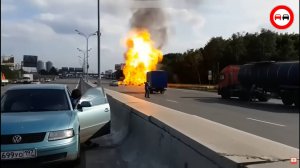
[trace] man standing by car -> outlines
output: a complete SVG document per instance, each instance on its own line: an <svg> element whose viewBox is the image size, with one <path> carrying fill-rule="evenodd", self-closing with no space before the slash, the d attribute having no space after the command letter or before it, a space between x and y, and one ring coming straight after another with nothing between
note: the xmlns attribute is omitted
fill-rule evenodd
<svg viewBox="0 0 300 168"><path fill-rule="evenodd" d="M150 95L150 87L149 89L150 86L148 82L145 82L145 98L150 98L149 93Z"/></svg>
<svg viewBox="0 0 300 168"><path fill-rule="evenodd" d="M81 97L81 91L78 89L74 89L71 94L71 99L73 107L74 109L75 107L79 101Z"/></svg>

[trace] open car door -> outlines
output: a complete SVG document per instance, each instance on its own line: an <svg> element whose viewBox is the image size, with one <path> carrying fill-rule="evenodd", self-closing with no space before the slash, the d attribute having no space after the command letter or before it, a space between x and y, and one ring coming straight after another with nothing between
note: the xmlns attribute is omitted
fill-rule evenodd
<svg viewBox="0 0 300 168"><path fill-rule="evenodd" d="M78 104L76 109L79 117L80 129L80 139L81 143L83 143L88 140L88 139L107 134L110 130L110 118L111 116L110 111L110 107L105 93L103 88L101 87L94 87L96 88L91 88L86 91L82 96Z"/></svg>

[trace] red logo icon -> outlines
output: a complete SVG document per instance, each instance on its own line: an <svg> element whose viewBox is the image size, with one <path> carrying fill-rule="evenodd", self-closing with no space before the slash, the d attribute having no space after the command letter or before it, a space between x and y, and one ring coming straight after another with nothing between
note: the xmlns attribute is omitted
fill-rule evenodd
<svg viewBox="0 0 300 168"><path fill-rule="evenodd" d="M291 26L294 20L294 15L292 10L288 7L284 5L281 5L277 6L271 11L270 16L270 21L273 26L278 29L286 29Z"/></svg>
<svg viewBox="0 0 300 168"><path fill-rule="evenodd" d="M290 161L291 164L297 164L297 158L291 158Z"/></svg>

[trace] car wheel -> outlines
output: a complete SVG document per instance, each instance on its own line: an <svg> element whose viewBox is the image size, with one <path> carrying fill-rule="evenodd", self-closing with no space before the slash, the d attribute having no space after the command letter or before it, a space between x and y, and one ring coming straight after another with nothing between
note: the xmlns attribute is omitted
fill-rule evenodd
<svg viewBox="0 0 300 168"><path fill-rule="evenodd" d="M74 161L74 165L76 165L80 164L81 159L80 154L81 156L81 148L80 137L79 130L78 133L78 151L76 160Z"/></svg>

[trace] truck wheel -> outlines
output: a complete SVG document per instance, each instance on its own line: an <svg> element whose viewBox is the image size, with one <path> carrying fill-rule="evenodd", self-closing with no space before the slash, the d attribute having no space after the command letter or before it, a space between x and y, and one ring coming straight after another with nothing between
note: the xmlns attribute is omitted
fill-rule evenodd
<svg viewBox="0 0 300 168"><path fill-rule="evenodd" d="M161 90L160 93L163 94L164 94L164 90Z"/></svg>
<svg viewBox="0 0 300 168"><path fill-rule="evenodd" d="M239 98L240 100L245 101L249 101L250 99L250 97L246 95L240 95Z"/></svg>
<svg viewBox="0 0 300 168"><path fill-rule="evenodd" d="M229 99L230 98L229 91L226 89L222 89L220 92L222 100L223 99Z"/></svg>
<svg viewBox="0 0 300 168"><path fill-rule="evenodd" d="M244 91L245 92L240 92L238 97L239 97L240 100L245 101L249 101L250 99L250 94L248 92Z"/></svg>
<svg viewBox="0 0 300 168"><path fill-rule="evenodd" d="M299 97L298 93L300 92L296 92L295 94L294 101L296 107L299 107Z"/></svg>
<svg viewBox="0 0 300 168"><path fill-rule="evenodd" d="M221 96L222 99L229 99L230 97L228 94L222 93Z"/></svg>
<svg viewBox="0 0 300 168"><path fill-rule="evenodd" d="M261 102L266 102L270 99L269 98L265 96L263 97L264 96L260 97L257 99Z"/></svg>
<svg viewBox="0 0 300 168"><path fill-rule="evenodd" d="M281 97L282 99L283 104L286 105L292 105L293 104L293 100L292 97L287 94L286 94Z"/></svg>

